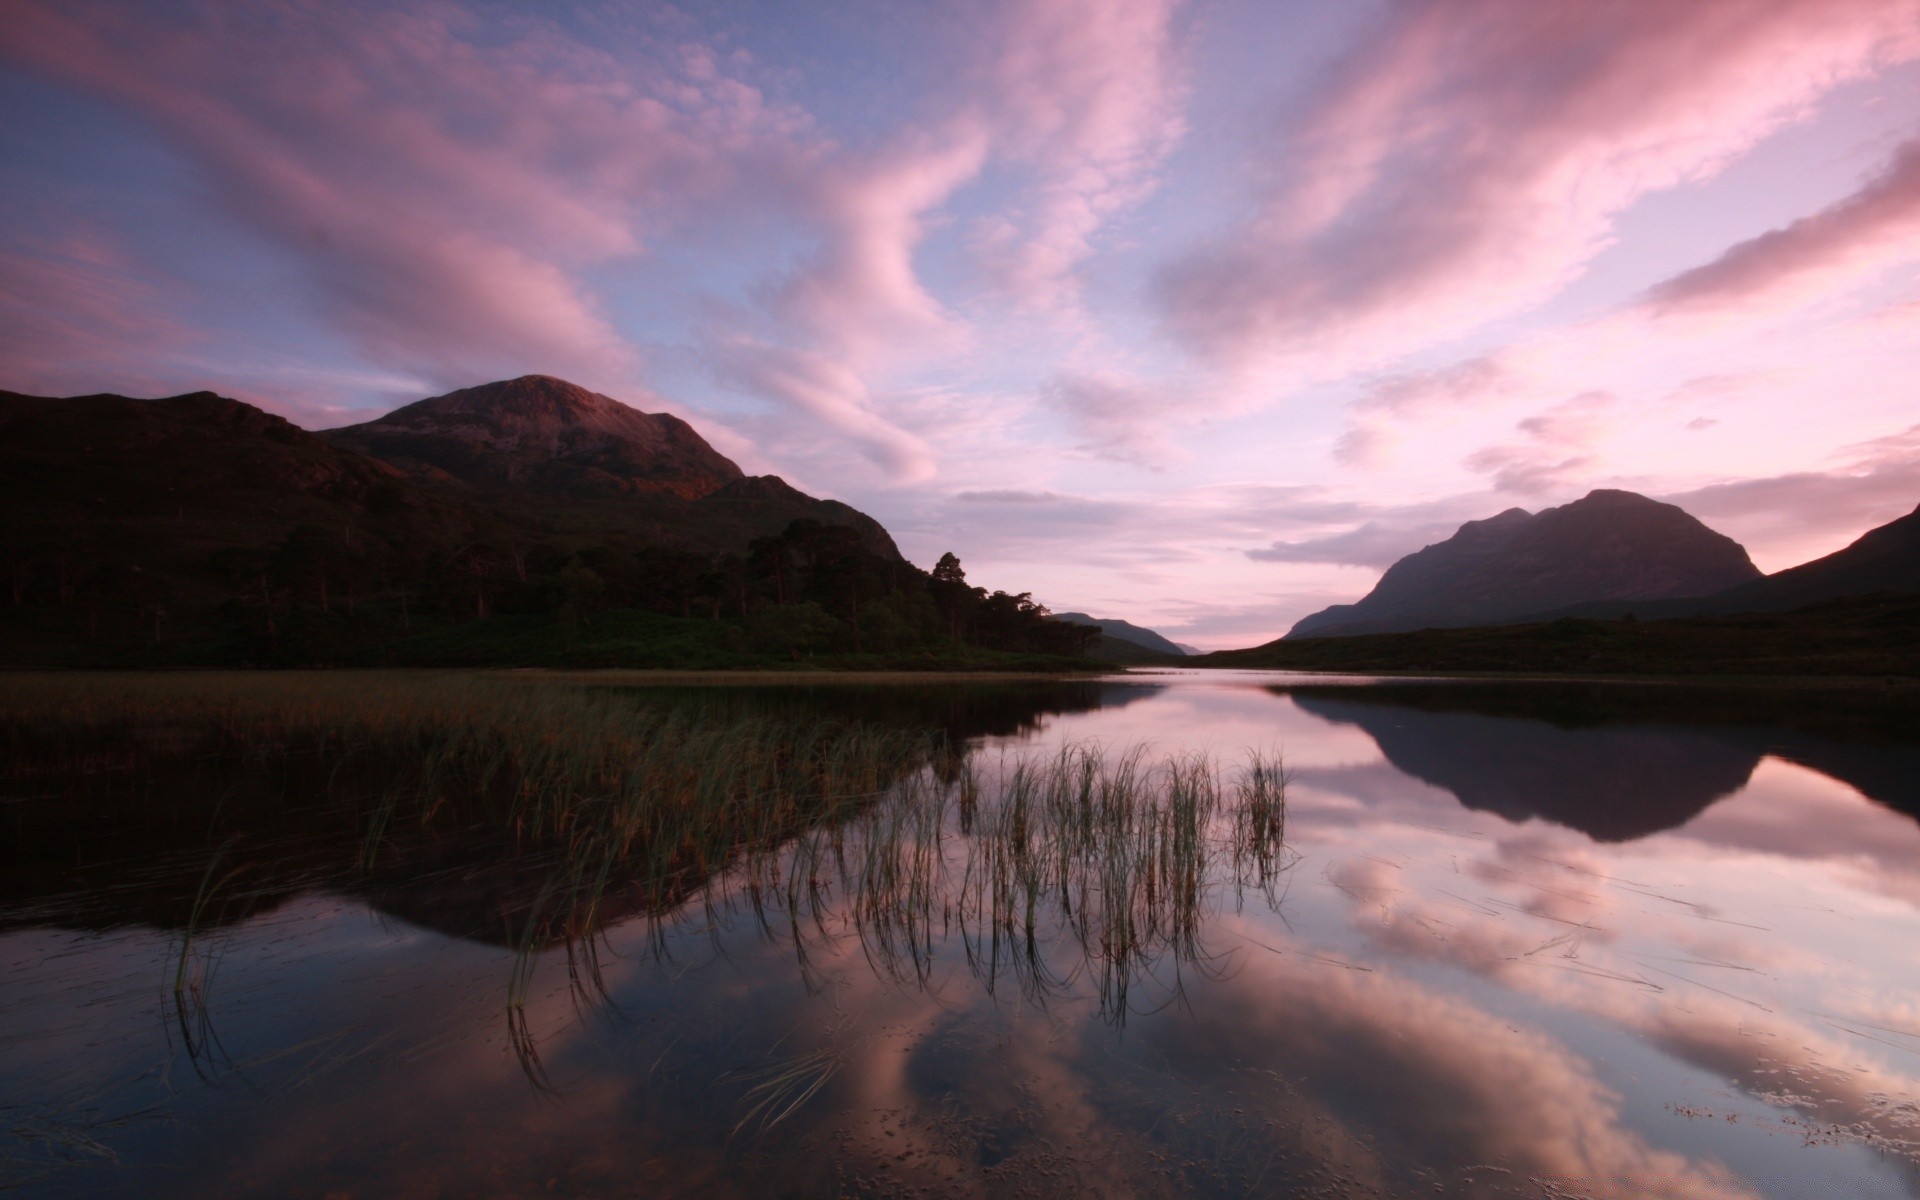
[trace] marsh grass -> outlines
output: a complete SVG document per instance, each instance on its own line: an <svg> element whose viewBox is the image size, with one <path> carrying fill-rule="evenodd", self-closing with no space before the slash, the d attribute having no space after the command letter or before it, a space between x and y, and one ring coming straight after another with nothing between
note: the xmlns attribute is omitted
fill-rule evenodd
<svg viewBox="0 0 1920 1200"><path fill-rule="evenodd" d="M874 971L902 982L931 983L944 948L956 941L967 969L989 992L1009 978L1029 1000L1043 1004L1088 982L1104 1015L1124 1022L1134 985L1157 972L1169 972L1168 995L1178 994L1180 971L1214 969L1203 935L1205 920L1229 900L1238 908L1250 891L1277 905L1276 885L1290 861L1284 842L1286 774L1277 754L1254 752L1231 774L1206 755L1187 752L1152 761L1143 747L1111 752L1097 745L1077 743L1047 756L1003 760L984 778L971 762L947 778L927 768L899 780L883 798L835 822L808 827L773 854L751 857L741 867L738 889L767 931L790 941L804 972L817 944L845 935L856 937Z"/></svg>
<svg viewBox="0 0 1920 1200"><path fill-rule="evenodd" d="M478 909L479 936L513 951L504 993L509 1042L534 1088L554 1092L528 1012L541 964L560 946L576 1008L609 1003L601 966L610 924L643 918L651 953L670 956L677 928L722 929L743 903L810 976L816 951L855 937L873 971L906 986L935 986L943 964L957 964L990 993L1007 981L1035 1005L1087 993L1108 1020L1124 1022L1147 981L1160 1004L1179 996L1185 972L1221 969L1203 934L1208 916L1254 892L1273 904L1285 867L1286 775L1277 754L1251 753L1231 772L1206 755L1080 745L989 761L931 732L814 716L646 703L629 695L538 675L371 673L11 676L0 696L1 783L26 803L9 806L24 825L103 808L152 820L157 810L202 848L203 867L183 904L168 981L178 1030L194 1063L219 1056L207 996L218 954L208 935L271 895L276 860L306 853L331 886L361 887L389 912L432 892L436 911ZM732 1075L744 1088L736 1134L776 1127L828 1087L844 1054L830 1045ZM259 834L294 818L327 833L313 852Z"/></svg>
<svg viewBox="0 0 1920 1200"><path fill-rule="evenodd" d="M169 912L177 943L166 978L177 1031L196 1070L217 1067L220 1054L207 999L220 945L208 933L255 910L271 889L234 890L248 872L271 875L303 857L318 860L300 877L417 899L440 886L428 868L452 855L467 894L420 902L463 932L515 950L505 989L509 1036L532 1083L548 1086L525 1011L541 955L563 942L576 999L604 1000L594 932L614 919L673 911L741 857L772 851L806 826L870 802L932 758L935 737L826 718L741 714L726 719L638 702L610 691L508 675L376 673L12 676L0 696L1 784L24 802L10 806L19 850L52 825L82 842L108 813L141 831L160 823L201 852L204 867ZM297 848L280 832L289 821L314 835Z"/></svg>
<svg viewBox="0 0 1920 1200"><path fill-rule="evenodd" d="M26 800L195 807L183 816L213 829L255 810L344 813L356 819L359 869L375 870L421 830L482 827L519 849L551 851L573 879L547 889L594 902L616 877L643 880L662 904L679 899L678 882L710 876L743 849L775 843L801 823L852 799L869 798L929 756L929 737L824 718L741 716L718 722L593 689L501 675L372 673L12 676L0 694L0 741L8 750L0 781ZM579 915L554 913L548 919L563 927ZM191 916L201 917L207 897L197 895Z"/></svg>

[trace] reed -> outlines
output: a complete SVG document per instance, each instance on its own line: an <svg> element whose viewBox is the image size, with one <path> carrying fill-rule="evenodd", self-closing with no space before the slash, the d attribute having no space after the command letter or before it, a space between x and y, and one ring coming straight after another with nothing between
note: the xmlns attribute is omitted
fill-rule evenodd
<svg viewBox="0 0 1920 1200"><path fill-rule="evenodd" d="M937 736L824 717L659 703L569 680L498 672L10 676L0 690L0 777L45 813L200 804L180 818L207 847L169 980L188 1047L215 1045L206 1021L207 927L247 906L227 891L250 866L253 887L285 849L231 832L252 812L268 825L292 811L319 814L342 830L333 878L401 889L424 886L420 846L480 846L494 941L514 951L505 994L509 1037L533 1086L550 1089L526 1010L547 950L564 944L570 990L580 1004L604 1001L599 939L609 924L640 916L661 953L676 922L698 916L717 931L728 907L742 903L791 945L803 973L820 945L855 936L874 970L905 985L928 985L943 962L957 960L991 992L1007 981L1037 1005L1085 988L1110 1020L1125 1021L1148 981L1163 1000L1178 994L1185 971L1217 969L1203 932L1209 916L1255 892L1274 905L1286 867L1286 772L1278 754L1252 753L1230 771L1206 755L1082 744L991 761ZM747 1077L741 1130L771 1128L828 1087L839 1059L824 1048Z"/></svg>
<svg viewBox="0 0 1920 1200"><path fill-rule="evenodd" d="M745 716L713 720L590 688L494 674L309 673L305 674L12 676L0 694L0 743L9 749L0 776L46 800L134 803L216 795L231 818L245 803L277 810L319 807L356 816L363 837L358 867L373 870L412 831L485 825L524 849L552 850L570 867L606 884L616 863L625 879L648 879L662 901L673 896L677 878L710 876L744 848L767 845L851 798L870 797L929 757L933 738L825 718ZM221 787L181 788L182 766Z"/></svg>
<svg viewBox="0 0 1920 1200"><path fill-rule="evenodd" d="M902 981L929 981L943 947L956 936L968 970L990 991L1006 978L1039 1004L1089 979L1103 1014L1124 1021L1134 985L1155 971L1194 969L1212 969L1202 927L1229 897L1237 908L1251 890L1278 904L1275 886L1289 863L1284 841L1286 774L1278 755L1254 753L1232 774L1204 754L1187 753L1150 761L1144 747L1115 752L1085 744L1064 747L1047 757L1004 760L984 780L971 764L954 778L923 769L897 782L884 797L842 820L808 827L772 853L750 857L741 867L738 890L769 930L780 915L804 971L814 944L850 932L877 971Z"/></svg>

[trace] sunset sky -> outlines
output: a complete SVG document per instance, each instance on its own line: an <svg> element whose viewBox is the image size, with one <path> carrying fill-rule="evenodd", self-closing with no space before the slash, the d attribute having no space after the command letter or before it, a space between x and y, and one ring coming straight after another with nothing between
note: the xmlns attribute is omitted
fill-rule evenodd
<svg viewBox="0 0 1920 1200"><path fill-rule="evenodd" d="M1920 502L1920 0L1436 1L1045 0L1016 3L415 4L0 1L0 387L39 394L225 392L317 428L362 420L428 394L525 373L556 374L647 410L680 413L742 465L871 512L922 567L952 548L975 582L1146 625L1207 649L1267 641L1309 611L1363 594L1386 564L1470 519L1621 486L1681 504L1774 570L1830 551Z"/></svg>

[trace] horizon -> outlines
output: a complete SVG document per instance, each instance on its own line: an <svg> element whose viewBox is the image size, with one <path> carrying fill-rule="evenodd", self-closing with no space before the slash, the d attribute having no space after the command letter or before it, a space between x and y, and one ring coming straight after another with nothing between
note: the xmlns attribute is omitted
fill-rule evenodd
<svg viewBox="0 0 1920 1200"><path fill-rule="evenodd" d="M0 26L0 86L19 119L0 133L12 221L0 258L0 388L42 394L223 392L315 429L361 422L428 396L526 373L553 374L642 410L681 415L728 458L874 515L918 564L953 550L976 582L1211 649L1268 642L1310 611L1361 597L1393 560L1510 507L1536 512L1611 487L1678 504L1773 572L1829 553L1920 505L1920 423L1909 397L1920 290L1920 5L1890 0L1792 0L1545 12L1519 0L1459 4L1007 3L916 13L873 2L817 11L738 2L631 15L593 6L260 7L236 18L209 4L16 3Z"/></svg>

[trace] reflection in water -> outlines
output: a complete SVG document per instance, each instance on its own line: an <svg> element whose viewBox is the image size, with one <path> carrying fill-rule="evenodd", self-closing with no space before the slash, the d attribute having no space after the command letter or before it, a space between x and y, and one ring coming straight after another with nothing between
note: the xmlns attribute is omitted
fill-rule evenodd
<svg viewBox="0 0 1920 1200"><path fill-rule="evenodd" d="M1763 757L1771 755L1803 763L1890 807L1920 817L1920 746L1905 720L1887 728L1888 711L1910 715L1909 698L1861 704L1858 695L1841 695L1839 705L1816 694L1738 696L1734 702L1693 689L1614 686L1431 684L1274 689L1318 717L1363 728L1398 770L1452 792L1464 805L1518 822L1534 817L1555 821L1607 842L1629 840L1684 825L1716 801L1743 788Z"/></svg>
<svg viewBox="0 0 1920 1200"><path fill-rule="evenodd" d="M607 852L610 823L578 813L531 840L471 809L369 805L375 775L227 774L150 753L151 787L98 832L46 774L13 776L7 843L0 996L0 1174L48 1195L870 1194L1399 1195L1911 1195L1918 1145L1920 825L1862 795L1900 804L1914 747L1885 705L1838 700L1801 719L1790 702L1458 687L1324 688L1217 677L1155 684L917 691L831 688L619 693L619 704L698 714L696 725L795 731L853 711L901 739L844 745L837 775L769 774L786 812L726 847L663 847L640 866ZM1284 746L1293 784L1273 759L1222 747Z"/></svg>
<svg viewBox="0 0 1920 1200"><path fill-rule="evenodd" d="M1327 720L1364 728L1397 770L1450 791L1468 808L1495 813L1517 823L1537 816L1571 827L1602 841L1626 841L1676 827L1745 785L1760 755L1694 731L1657 726L1568 729L1540 720L1453 712L1421 712L1364 700L1295 695L1295 704Z"/></svg>

